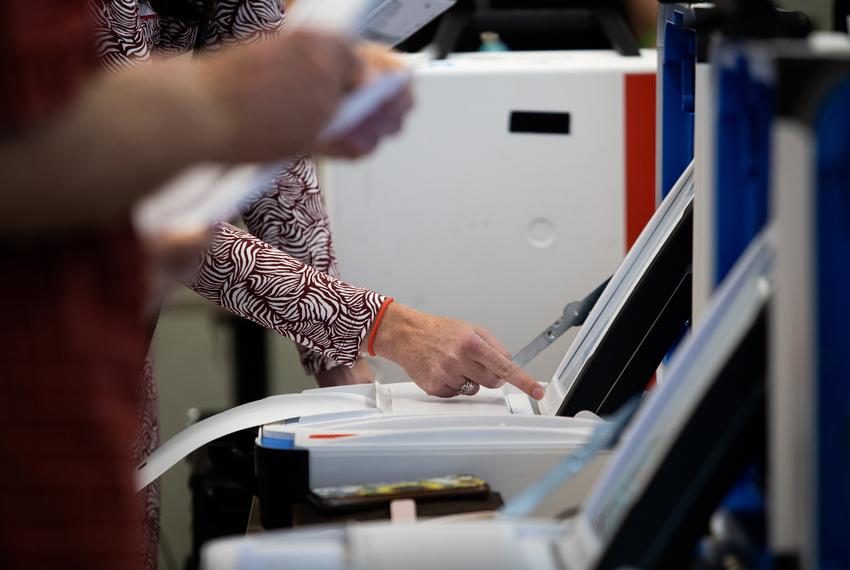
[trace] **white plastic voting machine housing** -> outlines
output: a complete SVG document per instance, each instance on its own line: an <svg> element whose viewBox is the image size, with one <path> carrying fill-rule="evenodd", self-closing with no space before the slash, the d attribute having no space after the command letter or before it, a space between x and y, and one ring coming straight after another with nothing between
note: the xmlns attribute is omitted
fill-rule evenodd
<svg viewBox="0 0 850 570"><path fill-rule="evenodd" d="M614 271L656 206L652 165L655 129L652 117L656 62L654 50L627 57L611 49L541 52L464 53L429 62L413 55L413 90L417 102L399 136L359 162L333 161L323 165L322 174L341 274L351 282L379 291L390 291L397 300L424 312L453 316L485 327L510 348L521 346L570 299L579 299ZM574 335L568 332L551 351L542 354L526 367L533 378L550 378ZM383 359L372 364L379 379L405 380L404 370Z"/></svg>
<svg viewBox="0 0 850 570"><path fill-rule="evenodd" d="M586 442L597 419L563 416L564 404L576 391L577 378L594 385L601 403L616 390L619 378L587 378L585 371L609 338L612 326L639 290L673 237L677 235L690 210L693 197L693 171L690 167L662 204L600 296L547 387L545 396L538 404L510 385L498 390L482 389L476 396L442 399L428 396L412 383L376 384L308 390L301 394L277 396L241 406L195 424L160 447L139 469L139 487L147 485L184 456L208 442L238 430L260 426L256 444L260 449L309 451L309 486L332 485L443 475L456 472L472 473L485 479L508 500L572 450ZM669 346L663 348L641 373L643 384L633 384L639 394ZM644 339L647 331L631 331L618 336ZM621 394L626 400L635 394Z"/></svg>
<svg viewBox="0 0 850 570"><path fill-rule="evenodd" d="M764 362L766 358L766 307L772 292L774 256L773 240L768 233L753 244L714 298L701 327L692 333L674 356L666 382L648 396L617 447L577 518L566 522L547 522L501 517L488 521L441 523L438 519L418 524L356 524L215 541L204 548L203 567L207 570L223 570L280 567L294 568L379 570L449 568L537 569L642 568L672 568L664 556L671 546L663 541L680 539L679 529L694 516L694 509L707 516L699 495L723 490L711 489L713 479L728 471L723 464L755 420L759 400L764 407ZM698 445L711 460L682 462L682 449ZM718 426L714 413L729 413ZM642 500L651 493L653 501Z"/></svg>

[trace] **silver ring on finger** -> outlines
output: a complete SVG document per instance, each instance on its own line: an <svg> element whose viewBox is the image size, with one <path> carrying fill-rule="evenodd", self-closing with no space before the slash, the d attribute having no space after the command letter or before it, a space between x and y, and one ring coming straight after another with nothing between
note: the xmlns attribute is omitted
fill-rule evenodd
<svg viewBox="0 0 850 570"><path fill-rule="evenodd" d="M457 389L457 392L462 395L467 395L471 393L474 389L476 385L472 380L467 379L461 387Z"/></svg>

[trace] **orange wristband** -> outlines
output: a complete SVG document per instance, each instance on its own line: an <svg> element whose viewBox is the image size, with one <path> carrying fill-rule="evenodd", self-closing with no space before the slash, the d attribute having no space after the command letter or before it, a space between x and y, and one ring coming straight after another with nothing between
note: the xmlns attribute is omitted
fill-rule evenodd
<svg viewBox="0 0 850 570"><path fill-rule="evenodd" d="M389 305L395 300L392 298L386 298L377 314L376 318L371 331L367 347L368 353L370 356L375 357L376 355L374 351L374 343L378 329L384 314Z"/></svg>

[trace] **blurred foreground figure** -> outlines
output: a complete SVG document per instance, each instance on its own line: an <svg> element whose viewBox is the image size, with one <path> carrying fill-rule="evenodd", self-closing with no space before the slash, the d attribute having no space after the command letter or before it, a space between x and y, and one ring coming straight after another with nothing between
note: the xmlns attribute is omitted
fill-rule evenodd
<svg viewBox="0 0 850 570"><path fill-rule="evenodd" d="M146 276L144 256L129 226L129 211L137 198L192 162L203 160L269 160L308 148L360 71L353 47L343 40L318 34L299 33L241 49L195 66L183 61L162 62L104 79L94 76L95 42L86 0L3 0L0 4L0 167L3 178L0 207L4 214L0 259L3 265L0 293L5 301L7 319L0 336L0 485L5 490L0 513L0 568L139 568L143 564L136 499L133 493L132 442L138 431L138 389L148 328L143 318ZM287 107L276 103L289 93Z"/></svg>

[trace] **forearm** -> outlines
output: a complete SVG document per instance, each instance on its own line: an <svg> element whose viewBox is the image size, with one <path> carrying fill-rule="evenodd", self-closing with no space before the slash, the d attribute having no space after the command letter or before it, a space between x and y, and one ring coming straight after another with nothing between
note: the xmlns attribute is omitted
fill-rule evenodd
<svg viewBox="0 0 850 570"><path fill-rule="evenodd" d="M332 277L339 278L326 208L314 161L307 155L299 155L292 160L278 176L273 190L261 196L245 209L242 216L249 232L260 239L319 271ZM298 345L298 352L305 372L312 376L336 367L337 363L308 348Z"/></svg>
<svg viewBox="0 0 850 570"><path fill-rule="evenodd" d="M212 106L199 90L202 83L189 62L173 61L138 69L96 81L61 115L22 136L0 142L0 171L3 177L3 190L0 194L0 211L7 213L3 231L8 235L66 231L108 225L126 216L136 199L194 161L221 156L221 135Z"/></svg>
<svg viewBox="0 0 850 570"><path fill-rule="evenodd" d="M60 117L24 138L0 142L0 169L5 191L0 193L0 210L8 214L4 226L6 233L39 233L108 224L116 217L126 215L136 199L191 163L201 161L261 162L275 160L309 148L359 74L359 62L348 38L303 30L275 37L272 41L231 49L194 64L184 58L161 61L100 80Z"/></svg>
<svg viewBox="0 0 850 570"><path fill-rule="evenodd" d="M226 224L221 224L197 274L188 285L199 294L236 314L249 319L339 363L351 366L357 358L360 344L371 326L384 299L377 293L349 285L319 272L249 234Z"/></svg>

